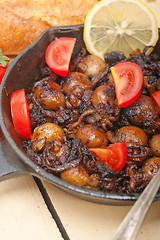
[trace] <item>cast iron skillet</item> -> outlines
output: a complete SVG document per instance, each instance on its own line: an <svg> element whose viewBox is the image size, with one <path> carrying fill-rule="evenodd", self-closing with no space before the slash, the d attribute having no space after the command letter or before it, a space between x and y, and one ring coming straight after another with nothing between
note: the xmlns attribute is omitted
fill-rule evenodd
<svg viewBox="0 0 160 240"><path fill-rule="evenodd" d="M26 92L29 92L31 87L36 79L40 76L40 66L44 59L44 53L49 43L57 37L74 37L77 39L73 55L73 59L77 55L80 49L84 46L83 37L83 25L76 25L78 26L57 27L48 29L41 34L35 42L28 47L13 60L6 73L1 84L0 93L0 124L2 132L0 134L0 181L21 175L30 174L49 181L55 186L75 196L91 202L113 205L130 205L138 198L139 194L125 195L106 193L84 188L70 184L51 174L38 167L35 163L31 161L25 153L22 147L22 139L18 135L15 130L12 123L10 111L10 99L12 92L22 88L24 88ZM154 51L158 51L160 45L159 41ZM155 199L160 201L160 192Z"/></svg>

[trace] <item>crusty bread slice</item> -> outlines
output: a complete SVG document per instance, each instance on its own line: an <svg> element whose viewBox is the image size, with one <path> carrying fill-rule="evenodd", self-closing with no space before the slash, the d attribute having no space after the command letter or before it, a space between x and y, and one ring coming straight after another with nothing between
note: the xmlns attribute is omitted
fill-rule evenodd
<svg viewBox="0 0 160 240"><path fill-rule="evenodd" d="M57 26L70 25L74 25L83 23L86 15L89 9L95 5L98 0L11 0L13 1L5 0L0 0L0 47L5 55L17 55L37 38L41 32L50 27Z"/></svg>

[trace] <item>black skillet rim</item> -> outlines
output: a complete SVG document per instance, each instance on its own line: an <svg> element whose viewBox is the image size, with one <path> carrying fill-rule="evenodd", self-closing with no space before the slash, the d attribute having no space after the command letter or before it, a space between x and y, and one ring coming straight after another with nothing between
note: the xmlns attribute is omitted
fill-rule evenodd
<svg viewBox="0 0 160 240"><path fill-rule="evenodd" d="M79 24L81 25L72 26L56 27L45 30L37 39L17 56L12 62L8 68L1 84L0 89L0 125L3 133L9 144L24 163L32 169L32 171L28 174L31 174L39 177L43 179L47 180L57 187L75 196L91 202L106 204L111 205L128 205L133 204L134 201L138 198L140 194L133 194L125 195L115 194L99 191L97 191L77 186L74 185L66 182L50 173L47 172L41 168L38 167L35 163L30 160L24 152L20 150L14 141L11 137L8 131L3 119L2 106L2 95L3 87L5 86L5 82L10 71L16 64L22 56L28 52L28 50L35 47L35 46L44 35L49 34L50 29L56 31L60 29L65 29L63 30L71 29L76 28L74 29L83 28L83 24ZM155 200L160 200L160 193L156 195Z"/></svg>

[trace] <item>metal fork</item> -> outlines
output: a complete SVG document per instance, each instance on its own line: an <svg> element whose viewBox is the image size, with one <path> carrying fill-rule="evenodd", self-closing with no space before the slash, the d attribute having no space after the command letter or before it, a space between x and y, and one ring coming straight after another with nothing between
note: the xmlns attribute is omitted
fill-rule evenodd
<svg viewBox="0 0 160 240"><path fill-rule="evenodd" d="M111 239L112 240L135 240L138 234L140 228L145 216L148 211L151 204L160 186L160 169L157 174L156 174L148 185L142 193L138 200L137 200L124 219Z"/></svg>

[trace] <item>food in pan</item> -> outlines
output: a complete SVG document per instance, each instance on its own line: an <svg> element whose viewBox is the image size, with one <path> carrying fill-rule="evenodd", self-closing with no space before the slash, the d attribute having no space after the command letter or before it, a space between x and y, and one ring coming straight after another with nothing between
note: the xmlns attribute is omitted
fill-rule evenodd
<svg viewBox="0 0 160 240"><path fill-rule="evenodd" d="M64 62L69 60L65 56L65 44L63 48L56 48L53 60L64 67L65 72L65 76L61 76L55 69L51 69L47 63L43 63L41 67L41 78L37 79L33 84L31 92L23 96L23 102L27 102L25 109L29 108L29 118L31 126L31 137L24 136L23 146L27 154L38 166L51 173L70 183L81 186L102 191L117 192L121 194L139 193L143 190L160 167L160 150L159 146L160 138L160 120L159 116L160 108L159 100L160 96L159 92L160 88L160 56L155 54L147 55L149 47L145 47L143 51L136 49L126 57L124 53L120 51L116 51L106 52L102 58L93 54L89 54L84 47L76 58L70 60L69 69L66 70ZM11 100L11 107L13 97L15 93L13 93ZM13 111L12 113L14 123ZM18 133L17 126L15 126Z"/></svg>
<svg viewBox="0 0 160 240"><path fill-rule="evenodd" d="M30 139L31 137L31 126L29 114L29 109L26 98L24 89L21 89L16 91L12 94L11 101L11 110L12 118L14 126L21 138L26 139Z"/></svg>
<svg viewBox="0 0 160 240"><path fill-rule="evenodd" d="M103 60L93 55L88 55L85 49L82 50L78 57L70 63L70 69L66 77L62 77L51 71L47 65L42 66L42 77L35 82L30 93L26 95L29 108L30 119L32 132L31 139L23 140L23 146L27 154L37 165L69 182L80 186L87 187L103 191L107 191L123 193L134 193L142 191L160 167L160 150L158 142L160 141L160 121L158 111L158 106L151 95L160 90L159 84L160 74L159 57L153 54L149 56L137 50L127 59L122 52L112 52L105 55ZM117 100L114 80L111 69L125 62L137 65L140 67L143 74L143 85L141 93L137 100L126 107L120 107ZM124 84L129 84L131 89L134 88L132 81L134 82L134 71L127 66L126 73L127 82ZM88 62L90 58L95 60L92 76L92 70L87 73L86 68L90 68ZM95 68L99 70L95 73Z"/></svg>

